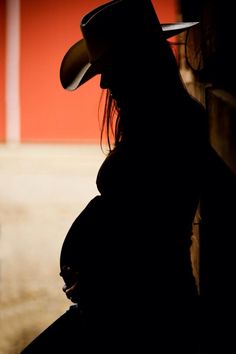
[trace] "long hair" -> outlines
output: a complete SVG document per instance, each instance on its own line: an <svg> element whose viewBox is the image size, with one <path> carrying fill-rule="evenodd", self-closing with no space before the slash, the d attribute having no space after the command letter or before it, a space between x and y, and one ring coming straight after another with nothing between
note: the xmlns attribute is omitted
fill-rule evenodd
<svg viewBox="0 0 236 354"><path fill-rule="evenodd" d="M169 42L165 41L161 47L161 51L159 50L156 59L159 63L159 65L155 65L155 59L151 58L150 61L150 73L151 71L149 86L150 84L150 92L146 89L143 91L148 100L149 106L152 101L156 108L160 107L160 111L163 107L170 109L174 108L168 104L171 102L179 103L183 99L190 96L180 73L179 67L172 47ZM126 134L125 129L127 130L127 122L123 122L122 110L117 106L117 102L112 96L109 89L105 89L106 93L101 128L100 141L101 147L103 144L104 136L106 136L106 140L108 147L108 151L111 152L123 139ZM155 90L151 89L154 82L156 88ZM154 68L155 71L153 75L152 68ZM135 108L139 111L140 106ZM138 101L137 105L142 104Z"/></svg>
<svg viewBox="0 0 236 354"><path fill-rule="evenodd" d="M103 146L104 134L106 138L106 142L108 146L108 151L111 152L113 148L117 146L117 144L121 141L122 135L122 131L120 123L120 110L115 99L112 96L109 89L105 89L105 101L102 119L101 126L100 141L100 145ZM100 103L101 105L101 100Z"/></svg>

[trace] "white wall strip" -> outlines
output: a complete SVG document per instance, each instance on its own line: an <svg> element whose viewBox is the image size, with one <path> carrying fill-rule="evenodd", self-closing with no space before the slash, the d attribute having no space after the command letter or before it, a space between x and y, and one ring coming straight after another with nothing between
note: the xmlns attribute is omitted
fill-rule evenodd
<svg viewBox="0 0 236 354"><path fill-rule="evenodd" d="M19 90L20 62L20 0L6 0L6 68L6 138L7 142L20 142L20 94Z"/></svg>

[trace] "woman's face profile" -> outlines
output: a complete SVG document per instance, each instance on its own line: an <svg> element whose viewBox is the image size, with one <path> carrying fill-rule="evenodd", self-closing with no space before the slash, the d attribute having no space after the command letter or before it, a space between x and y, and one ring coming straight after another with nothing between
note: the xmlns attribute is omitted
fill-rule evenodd
<svg viewBox="0 0 236 354"><path fill-rule="evenodd" d="M126 60L120 56L116 56L108 60L103 66L100 79L100 87L103 89L108 89L113 99L116 100L118 107L121 107L121 105L126 103L130 95L135 89L135 80L137 80L137 76L132 72L134 71L132 66L130 66Z"/></svg>
<svg viewBox="0 0 236 354"><path fill-rule="evenodd" d="M103 89L107 89L109 90L112 97L112 98L116 100L118 107L120 102L121 98L124 94L125 88L124 90L125 84L125 80L123 77L122 72L120 72L119 68L115 67L114 66L113 64L109 63L103 70L101 74L100 81L100 87Z"/></svg>

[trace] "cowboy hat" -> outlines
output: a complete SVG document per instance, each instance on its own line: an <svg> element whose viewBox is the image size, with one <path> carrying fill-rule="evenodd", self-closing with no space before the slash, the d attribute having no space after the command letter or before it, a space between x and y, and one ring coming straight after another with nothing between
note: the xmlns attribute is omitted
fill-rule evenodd
<svg viewBox="0 0 236 354"><path fill-rule="evenodd" d="M132 31L132 27L137 32L137 23L140 28L140 15L145 18L150 28L150 21L165 40L180 33L198 24L198 22L185 22L160 24L153 6L150 0L140 0L135 3L135 10L131 5L132 0L113 0L94 9L85 15L81 20L80 27L82 32L83 38L74 44L66 53L62 61L60 69L60 78L63 88L72 91L76 89L83 84L96 75L101 73L101 64L105 54L114 43L117 36L122 36L122 41L127 40L127 32Z"/></svg>

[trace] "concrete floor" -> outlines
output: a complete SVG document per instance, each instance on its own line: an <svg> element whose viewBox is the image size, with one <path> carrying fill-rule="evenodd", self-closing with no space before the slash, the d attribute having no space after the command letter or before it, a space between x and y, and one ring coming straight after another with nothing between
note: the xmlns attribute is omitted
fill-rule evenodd
<svg viewBox="0 0 236 354"><path fill-rule="evenodd" d="M23 145L0 145L0 354L16 354L36 335L66 310L71 303L66 299L62 290L63 282L59 275L59 259L61 246L68 229L75 218L94 195L98 193L96 186L96 178L97 172L105 156L98 145L39 145L25 144Z"/></svg>

